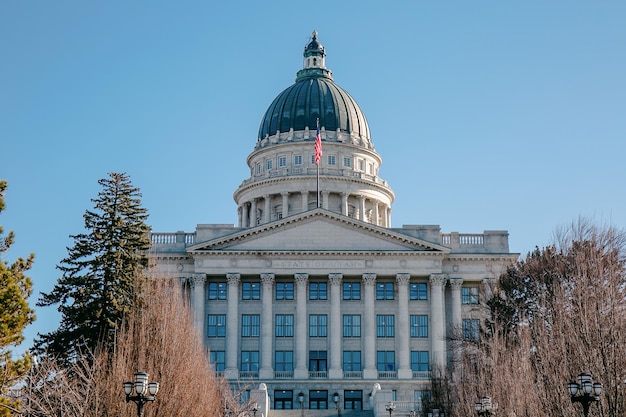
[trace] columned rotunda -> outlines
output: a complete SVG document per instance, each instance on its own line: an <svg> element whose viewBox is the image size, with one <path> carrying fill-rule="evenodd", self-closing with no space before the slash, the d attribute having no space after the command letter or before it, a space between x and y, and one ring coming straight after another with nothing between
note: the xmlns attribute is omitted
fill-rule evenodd
<svg viewBox="0 0 626 417"><path fill-rule="evenodd" d="M314 31L311 40L304 48L303 68L297 72L295 81L271 102L261 121L256 144L247 159L249 175L234 192L239 224L198 224L194 232L152 233L153 252L161 272L181 278L190 296L198 329L202 334L216 373L225 376L235 386L250 386L264 416L281 409L339 409L372 410L376 416L386 412L384 405L393 400L401 416L420 409L429 392L431 372L453 365L450 339L477 339L490 284L518 257L509 251L507 231L489 230L478 233L443 232L437 225L406 225L392 228L391 209L395 196L389 184L379 176L382 160L373 145L367 120L357 102L334 82L332 73L326 66L326 52ZM315 139L319 131L323 150L319 165L315 164Z"/></svg>

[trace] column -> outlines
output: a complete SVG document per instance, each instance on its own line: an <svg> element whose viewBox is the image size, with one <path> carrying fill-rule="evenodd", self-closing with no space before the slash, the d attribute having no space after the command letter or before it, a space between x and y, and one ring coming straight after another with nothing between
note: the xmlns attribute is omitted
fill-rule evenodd
<svg viewBox="0 0 626 417"><path fill-rule="evenodd" d="M367 273L362 275L364 294L364 313L362 321L363 328L363 354L364 362L363 379L376 379L378 376L376 365L376 343L375 320L376 322L374 303L375 305L375 292L376 274L372 273Z"/></svg>
<svg viewBox="0 0 626 417"><path fill-rule="evenodd" d="M238 208L238 227L242 227L242 216L243 208L244 207L240 206Z"/></svg>
<svg viewBox="0 0 626 417"><path fill-rule="evenodd" d="M224 374L227 379L237 379L239 375L238 370L239 343L238 336L238 314L239 292L240 274L236 273L230 273L226 275L228 284L227 301L226 334L226 346L228 347L226 351L226 366Z"/></svg>
<svg viewBox="0 0 626 417"><path fill-rule="evenodd" d="M359 195L359 220L364 221L366 220L365 209L365 197L361 195L360 197Z"/></svg>
<svg viewBox="0 0 626 417"><path fill-rule="evenodd" d="M322 208L326 209L327 211L329 208L329 194L331 194L327 191L322 191Z"/></svg>
<svg viewBox="0 0 626 417"><path fill-rule="evenodd" d="M330 316L329 320L330 330L330 360L329 379L339 379L343 378L343 373L341 363L342 354L341 350L342 340L342 320L340 306L341 295L342 273L329 273L330 297L331 304L330 307Z"/></svg>
<svg viewBox="0 0 626 417"><path fill-rule="evenodd" d="M261 358L259 377L261 379L273 379L274 376L272 364L273 343L272 332L273 314L272 309L274 276L273 272L261 274L262 294L261 336L260 344Z"/></svg>
<svg viewBox="0 0 626 417"><path fill-rule="evenodd" d="M412 371L410 365L410 334L409 311L409 293L408 289L410 280L410 274L406 273L398 273L396 276L396 281L398 285L398 318L397 320L398 326L396 330L397 339L397 347L399 363L398 374L399 379L412 379Z"/></svg>
<svg viewBox="0 0 626 417"><path fill-rule="evenodd" d="M341 213L346 216L348 216L348 193L342 193L341 196L342 200L341 207Z"/></svg>
<svg viewBox="0 0 626 417"><path fill-rule="evenodd" d="M444 369L446 363L445 350L445 327L444 312L443 293L446 282L446 274L437 273L437 274L430 274L431 311L431 327L430 331L432 356L431 361L434 367L433 371L440 371Z"/></svg>
<svg viewBox="0 0 626 417"><path fill-rule="evenodd" d="M372 216L373 217L372 222L373 224L378 226L379 225L379 221L378 200L373 200L372 203L373 207L373 211Z"/></svg>
<svg viewBox="0 0 626 417"><path fill-rule="evenodd" d="M264 198L264 223L269 223L271 220L271 208L270 203L271 205L270 195L265 195Z"/></svg>
<svg viewBox="0 0 626 417"><path fill-rule="evenodd" d="M242 206L242 222L241 227L245 227L244 228L248 227L249 216L248 211L248 204L246 201Z"/></svg>
<svg viewBox="0 0 626 417"><path fill-rule="evenodd" d="M282 199L282 217L285 218L289 215L288 212L288 199L289 193L287 192L283 192L281 193Z"/></svg>
<svg viewBox="0 0 626 417"><path fill-rule="evenodd" d="M309 192L307 191L302 191L301 194L302 203L302 207L301 211L304 212L308 210L308 196Z"/></svg>
<svg viewBox="0 0 626 417"><path fill-rule="evenodd" d="M199 334L203 335L203 341L206 334L204 327L205 298L205 290L206 274L202 273L195 273L192 279L193 290L192 295L192 302L194 314L194 324Z"/></svg>
<svg viewBox="0 0 626 417"><path fill-rule="evenodd" d="M298 273L294 275L296 286L296 349L295 356L296 366L294 370L294 379L308 379L307 352L307 293L308 274L304 273Z"/></svg>
<svg viewBox="0 0 626 417"><path fill-rule="evenodd" d="M250 219L249 223L250 227L256 227L257 225L257 203L256 198L253 198L251 202L250 215Z"/></svg>
<svg viewBox="0 0 626 417"><path fill-rule="evenodd" d="M453 336L460 336L462 339L462 315L461 311L462 301L462 297L461 290L463 282L463 278L450 278L449 280L451 287L451 316L451 330L450 334Z"/></svg>

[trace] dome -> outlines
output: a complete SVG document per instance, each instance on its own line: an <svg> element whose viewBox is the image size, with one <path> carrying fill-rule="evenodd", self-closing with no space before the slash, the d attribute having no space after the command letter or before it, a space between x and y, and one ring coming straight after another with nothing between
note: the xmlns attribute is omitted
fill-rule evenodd
<svg viewBox="0 0 626 417"><path fill-rule="evenodd" d="M362 111L354 99L343 89L334 83L331 71L326 68L324 61L326 54L324 48L317 39L317 32L313 32L313 39L304 47L304 68L297 72L296 82L280 93L271 103L262 119L258 136L259 140L281 133L286 133L292 131L315 130L318 117L320 126L328 132L341 133L361 138L361 142L369 144L370 134L368 124Z"/></svg>

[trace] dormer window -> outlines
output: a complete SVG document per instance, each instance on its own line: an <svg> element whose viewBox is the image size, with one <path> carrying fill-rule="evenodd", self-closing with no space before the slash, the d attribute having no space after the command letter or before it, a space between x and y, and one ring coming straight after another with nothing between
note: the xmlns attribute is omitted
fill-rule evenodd
<svg viewBox="0 0 626 417"><path fill-rule="evenodd" d="M313 64L314 66L317 65L316 58L313 58Z"/></svg>

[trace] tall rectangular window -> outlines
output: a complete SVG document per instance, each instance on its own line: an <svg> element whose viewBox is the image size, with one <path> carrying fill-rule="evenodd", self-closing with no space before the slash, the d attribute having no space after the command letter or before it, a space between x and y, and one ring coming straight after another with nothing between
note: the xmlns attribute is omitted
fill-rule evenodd
<svg viewBox="0 0 626 417"><path fill-rule="evenodd" d="M395 351L377 351L377 371L396 371L395 358Z"/></svg>
<svg viewBox="0 0 626 417"><path fill-rule="evenodd" d="M210 352L210 356L209 360L211 364L216 372L223 372L225 369L225 351L215 351L211 350Z"/></svg>
<svg viewBox="0 0 626 417"><path fill-rule="evenodd" d="M361 315L343 315L343 337L361 337Z"/></svg>
<svg viewBox="0 0 626 417"><path fill-rule="evenodd" d="M343 351L343 370L348 372L353 371L362 371L361 356L361 351Z"/></svg>
<svg viewBox="0 0 626 417"><path fill-rule="evenodd" d="M463 319L462 323L463 327L463 336L465 340L474 340L474 341L479 339L480 325L480 321L477 319Z"/></svg>
<svg viewBox="0 0 626 417"><path fill-rule="evenodd" d="M376 315L377 325L377 337L394 337L394 315Z"/></svg>
<svg viewBox="0 0 626 417"><path fill-rule="evenodd" d="M462 287L462 304L479 304L479 294L478 287Z"/></svg>
<svg viewBox="0 0 626 417"><path fill-rule="evenodd" d="M361 300L361 284L357 282L344 282L342 286L343 291L342 292L342 296L343 300Z"/></svg>
<svg viewBox="0 0 626 417"><path fill-rule="evenodd" d="M294 158L294 166L295 164L297 166L302 165L302 155L295 155Z"/></svg>
<svg viewBox="0 0 626 417"><path fill-rule="evenodd" d="M256 282L242 282L242 300L260 300L260 283Z"/></svg>
<svg viewBox="0 0 626 417"><path fill-rule="evenodd" d="M282 156L278 157L278 166L282 168L282 167L286 167L286 157Z"/></svg>
<svg viewBox="0 0 626 417"><path fill-rule="evenodd" d="M327 315L317 315L311 314L313 315L309 315L309 337L327 337Z"/></svg>
<svg viewBox="0 0 626 417"><path fill-rule="evenodd" d="M327 161L328 161L328 165L335 165L336 163L336 157L333 155L329 155Z"/></svg>
<svg viewBox="0 0 626 417"><path fill-rule="evenodd" d="M413 372L422 372L427 373L429 370L429 351L411 351L411 368Z"/></svg>
<svg viewBox="0 0 626 417"><path fill-rule="evenodd" d="M260 334L260 315L254 315L242 314L242 322L241 337L258 337Z"/></svg>
<svg viewBox="0 0 626 417"><path fill-rule="evenodd" d="M208 300L226 300L227 296L227 284L224 282L210 282L208 285Z"/></svg>
<svg viewBox="0 0 626 417"><path fill-rule="evenodd" d="M415 338L428 338L428 315L410 315L410 337Z"/></svg>
<svg viewBox="0 0 626 417"><path fill-rule="evenodd" d="M256 165L256 174L260 174L261 172L261 165L262 164L258 163Z"/></svg>
<svg viewBox="0 0 626 417"><path fill-rule="evenodd" d="M241 351L241 359L240 370L246 372L255 372L259 370L259 351Z"/></svg>
<svg viewBox="0 0 626 417"><path fill-rule="evenodd" d="M309 300L327 300L327 283L323 282L309 282Z"/></svg>
<svg viewBox="0 0 626 417"><path fill-rule="evenodd" d="M309 370L316 372L322 372L327 371L327 351L309 351Z"/></svg>
<svg viewBox="0 0 626 417"><path fill-rule="evenodd" d="M343 163L344 167L348 167L347 168L352 166L352 158L348 157L344 157L343 159Z"/></svg>
<svg viewBox="0 0 626 417"><path fill-rule="evenodd" d="M413 300L427 300L428 298L427 285L426 283L410 283L409 287L410 295L410 299Z"/></svg>
<svg viewBox="0 0 626 417"><path fill-rule="evenodd" d="M294 333L294 315L288 314L289 315L281 314L277 314L275 317L275 337L293 337Z"/></svg>
<svg viewBox="0 0 626 417"><path fill-rule="evenodd" d="M394 283L390 282L386 283L376 283L376 300L394 300Z"/></svg>
<svg viewBox="0 0 626 417"><path fill-rule="evenodd" d="M273 167L273 159L272 161L271 159L266 161L266 168L268 171L272 169Z"/></svg>
<svg viewBox="0 0 626 417"><path fill-rule="evenodd" d="M222 314L209 314L207 318L207 337L226 337L226 315Z"/></svg>
<svg viewBox="0 0 626 417"><path fill-rule="evenodd" d="M283 282L277 282L275 288L276 300L294 300L294 282L281 283Z"/></svg>
<svg viewBox="0 0 626 417"><path fill-rule="evenodd" d="M293 351L275 351L275 358L274 371L293 371L294 367L293 366Z"/></svg>

